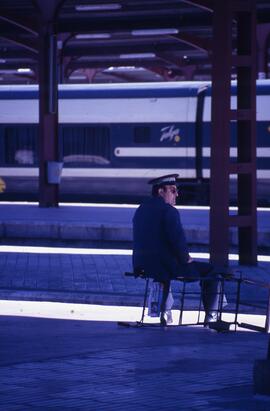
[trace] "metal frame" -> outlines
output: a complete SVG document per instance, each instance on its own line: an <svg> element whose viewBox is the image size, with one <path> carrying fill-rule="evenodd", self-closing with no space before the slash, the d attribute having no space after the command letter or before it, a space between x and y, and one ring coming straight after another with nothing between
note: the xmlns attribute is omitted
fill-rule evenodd
<svg viewBox="0 0 270 411"><path fill-rule="evenodd" d="M234 324L234 328L235 332L238 324L238 319L240 300L240 290L242 279L242 277L236 278L232 277L225 278L224 276L219 280L221 287L219 294L219 303L217 311L217 321L209 324L209 328L212 328L218 331L229 331L230 326ZM185 326L204 325L204 321L201 321L202 306L202 302L201 291L192 291L190 292L186 291L186 287L189 281L182 279L182 288L180 291L180 309L179 320L178 325ZM225 321L222 319L223 309L223 299L225 292L225 282L236 282L236 297L234 315L234 321ZM198 314L196 322L188 323L183 323L184 308L186 296L193 294L200 294L199 303ZM213 278L206 277L202 279L197 277L192 280L195 281L203 281L208 280Z"/></svg>
<svg viewBox="0 0 270 411"><path fill-rule="evenodd" d="M242 273L239 271L239 277L226 276L226 274L221 275L220 284L221 282L221 289L219 295L219 306L217 310L217 315L218 321L209 324L209 328L213 329L219 332L229 331L232 324L234 327L234 332L239 327L261 332L270 333L270 284L263 283L256 281L243 278ZM169 327L198 326L196 325L203 326L205 322L201 321L202 304L201 291L187 291L187 285L192 282L213 279L208 277L202 278L198 277L194 277L187 280L183 276L173 280L183 283L180 292L179 317L178 324ZM249 303L241 303L241 288L242 284L247 284L253 286L264 288L268 290L268 298L267 302L265 326L262 327L251 324L238 321L239 307L242 305L253 307L257 307L256 305ZM143 273L139 274L131 273L125 273L126 276L143 279L146 281L144 295L141 319L135 323L129 322L118 322L118 325L129 327L159 327L164 325L160 323L146 323L144 322L147 299L149 287L149 282L150 278ZM236 284L235 297L234 321L225 321L222 319L223 309L223 298L225 290L225 282L231 282ZM196 322L188 323L183 323L183 317L186 297L191 294L200 294L198 316Z"/></svg>
<svg viewBox="0 0 270 411"><path fill-rule="evenodd" d="M244 328L252 330L257 331L268 333L270 332L270 283L263 283L258 281L247 279L242 279L241 285L242 284L250 285L250 286L263 288L267 290L268 290L268 294L266 312L265 324L264 327L262 327L244 322L238 323L238 326ZM245 302L245 303L241 302L241 298L239 298L239 305L242 305L250 307L259 308L263 309L264 307L254 304Z"/></svg>

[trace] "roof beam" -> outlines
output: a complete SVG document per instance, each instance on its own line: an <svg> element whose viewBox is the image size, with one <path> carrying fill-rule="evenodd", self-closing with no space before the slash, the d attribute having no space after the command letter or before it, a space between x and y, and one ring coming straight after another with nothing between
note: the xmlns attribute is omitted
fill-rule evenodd
<svg viewBox="0 0 270 411"><path fill-rule="evenodd" d="M131 40L119 41L114 42L113 40L94 42L83 44L68 44L63 50L63 54L66 56L78 56L87 55L91 56L96 55L117 55L125 53L139 53L171 51L177 51L186 50L186 47L181 46L180 42L176 40L168 39L168 41L161 41L160 43L158 39L147 41L139 41L136 39L129 39Z"/></svg>
<svg viewBox="0 0 270 411"><path fill-rule="evenodd" d="M183 2L200 8L205 10L213 12L213 0L182 0Z"/></svg>
<svg viewBox="0 0 270 411"><path fill-rule="evenodd" d="M35 54L38 54L38 48L37 43L28 39L23 39L19 36L13 35L15 36L8 34L10 35L5 35L5 36L0 33L0 37L5 39L26 49L29 51L30 51Z"/></svg>
<svg viewBox="0 0 270 411"><path fill-rule="evenodd" d="M196 36L194 36L187 34L183 34L179 33L181 34L172 35L174 38L179 40L179 41L189 45L203 51L210 51L212 48L212 44L211 40L207 39L203 39Z"/></svg>
<svg viewBox="0 0 270 411"><path fill-rule="evenodd" d="M170 65L170 66L179 67L183 64L184 66L198 64L196 65L211 64L207 55L204 58L200 56L192 56L187 59L183 59L181 56L177 58L176 56L171 53L159 53L154 57L148 58L141 59L143 58L120 58L116 56L112 56L106 57L99 56L81 60L80 59L72 60L67 64L68 68L76 69L85 68L106 68L112 66L118 67L122 66L147 67L160 66L164 67Z"/></svg>
<svg viewBox="0 0 270 411"><path fill-rule="evenodd" d="M3 64L1 64L0 69L2 71L16 70L19 68L29 68L32 70L36 70L37 66L37 63L33 62L30 63L30 62L25 63L21 61L16 62L15 60L14 62L10 62ZM24 74L25 76L25 73Z"/></svg>
<svg viewBox="0 0 270 411"><path fill-rule="evenodd" d="M14 28L19 28L35 36L37 36L37 26L35 22L35 18L30 20L29 18L25 17L22 19L16 15L16 16L13 15L2 10L0 12L0 21L4 21L4 22L9 24L13 27L13 31L14 33Z"/></svg>
<svg viewBox="0 0 270 411"><path fill-rule="evenodd" d="M105 59L107 60L103 59L97 60L99 59L92 60L71 62L67 67L67 70L71 70L74 71L83 68L102 68L104 69L110 67L132 66L137 67L152 67L156 65L164 65L163 61L157 61L157 58L141 59L129 59L109 58Z"/></svg>
<svg viewBox="0 0 270 411"><path fill-rule="evenodd" d="M168 53L164 52L166 53L160 53L156 56L165 62L175 66L177 67L181 67L183 63L183 59L182 58L178 58L174 55L170 54L172 53Z"/></svg>
<svg viewBox="0 0 270 411"><path fill-rule="evenodd" d="M10 44L7 48L6 46L8 45L1 44L0 48L1 58L4 59L32 59L33 57L33 52L21 47L21 48L16 47L12 47ZM6 39L9 41L7 36L6 35L4 39ZM0 38L4 38L1 35L0 33Z"/></svg>
<svg viewBox="0 0 270 411"><path fill-rule="evenodd" d="M79 20L69 17L63 16L60 20L58 26L59 32L66 32L89 33L109 31L112 32L129 32L133 30L148 29L152 29L157 28L161 29L165 28L168 29L172 28L181 29L183 27L189 27L191 31L193 26L194 27L199 25L203 27L208 26L212 24L210 13L196 13L193 15L181 15L179 9L167 13L164 10L163 14L152 14L148 13L142 16L132 16L122 15L114 16L113 14L105 15L101 18L100 15L82 16Z"/></svg>

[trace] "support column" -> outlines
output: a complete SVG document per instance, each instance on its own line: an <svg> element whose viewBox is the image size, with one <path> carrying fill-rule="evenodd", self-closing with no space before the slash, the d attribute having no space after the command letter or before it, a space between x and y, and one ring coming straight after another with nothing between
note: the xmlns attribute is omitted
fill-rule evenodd
<svg viewBox="0 0 270 411"><path fill-rule="evenodd" d="M48 0L45 2L42 0L34 0L39 11L39 25L40 29L39 34L39 203L40 207L57 207L59 199L59 184L48 184L47 169L49 161L59 161L58 134L58 76L57 53L57 36L56 29L57 13L62 0Z"/></svg>
<svg viewBox="0 0 270 411"><path fill-rule="evenodd" d="M71 61L71 57L64 56L65 50L65 48L67 44L69 39L72 38L69 34L65 33L59 33L58 37L58 41L59 61L59 67L58 71L59 75L58 81L60 85L67 82L66 72L66 68Z"/></svg>
<svg viewBox="0 0 270 411"><path fill-rule="evenodd" d="M256 1L250 1L249 9L236 12L237 26L237 54L235 61L237 68L237 108L236 112L237 122L237 148L238 154L237 158L238 172L238 219L237 223L238 227L239 259L240 264L257 264L257 207L256 184L256 79L257 75L256 54Z"/></svg>
<svg viewBox="0 0 270 411"><path fill-rule="evenodd" d="M229 0L225 2L214 1L213 44L212 109L211 175L210 188L210 249L211 261L215 264L222 266L228 264L229 242L229 227L233 226L238 228L239 264L257 264L257 225L256 202L256 0ZM238 215L229 216L229 174L237 174L237 187ZM233 111L230 106L231 88L230 82L232 65L237 67L237 108ZM230 162L231 121L235 121L237 142L237 162ZM237 54L232 56L232 26L236 23Z"/></svg>
<svg viewBox="0 0 270 411"><path fill-rule="evenodd" d="M210 250L211 262L217 265L222 266L227 265L229 249L229 177L230 123L230 94L231 81L232 27L232 19L230 7L231 0L223 1L219 1L215 0L213 14L213 40L212 63L212 109L211 160L210 167L211 171L210 188Z"/></svg>
<svg viewBox="0 0 270 411"><path fill-rule="evenodd" d="M59 199L59 184L48 184L47 171L48 161L58 161L58 107L57 84L57 65L56 61L57 45L56 35L53 31L52 24L47 24L40 33L39 68L39 149L40 156L39 175L39 203L40 207L57 207Z"/></svg>

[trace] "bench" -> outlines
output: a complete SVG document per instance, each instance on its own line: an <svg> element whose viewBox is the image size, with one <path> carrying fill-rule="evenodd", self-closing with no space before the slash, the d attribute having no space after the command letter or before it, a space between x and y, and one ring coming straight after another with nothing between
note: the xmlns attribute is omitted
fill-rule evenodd
<svg viewBox="0 0 270 411"><path fill-rule="evenodd" d="M240 287L240 281L227 274L222 274L220 279L221 287L219 301L219 306L217 310L217 321L209 324L209 328L212 328L218 331L225 331L229 330L231 324L234 324L236 330L239 303ZM171 325L174 326L201 325L205 325L201 318L203 312L202 305L201 292L197 291L196 292L187 290L188 284L200 281L212 280L214 281L213 277L195 277L189 278L183 277L179 277L171 281L176 281L182 284L180 291L179 320L177 325ZM224 286L224 281L236 281L237 287L237 296L236 300L235 317L233 322L222 321ZM119 325L126 326L140 327L145 326L167 326L166 322L162 321L158 324L148 323L144 322L150 279L144 271L139 272L125 272L125 276L137 279L142 279L146 282L145 286L141 319L135 323L123 322L118 322ZM194 322L184 323L183 321L186 299L191 294L199 294L199 307L197 320Z"/></svg>
<svg viewBox="0 0 270 411"><path fill-rule="evenodd" d="M236 270L240 274L236 277L235 275L221 272L219 280L221 285L219 304L217 311L217 322L209 323L209 328L215 329L217 331L229 331L231 325L233 325L236 332L237 327L269 333L270 331L270 284L244 278L243 278L241 270ZM201 319L203 312L201 295L201 291L189 291L187 286L191 283L214 279L208 277L202 278L198 277L194 277L186 279L185 277L179 277L171 281L178 281L181 285L180 291L179 318L178 325L171 325L172 327L179 326L185 326L204 325L204 323ZM146 282L145 286L141 319L135 323L122 322L118 322L119 325L126 326L136 326L134 327L167 325L160 323L156 324L144 322L149 286L150 279L144 271L134 273L132 272L125 272L125 276L143 280ZM266 307L256 305L250 302L244 301L241 298L241 288L245 285L255 287L259 287L265 289L268 294ZM265 326L260 326L245 322L239 322L239 310L242 305L262 309L265 316ZM231 283L234 287L234 292L235 298L234 307L231 311L234 317L232 321L223 321L223 298L226 283ZM195 295L199 295L198 308L198 315L196 321L186 323L183 321L187 298L192 294Z"/></svg>

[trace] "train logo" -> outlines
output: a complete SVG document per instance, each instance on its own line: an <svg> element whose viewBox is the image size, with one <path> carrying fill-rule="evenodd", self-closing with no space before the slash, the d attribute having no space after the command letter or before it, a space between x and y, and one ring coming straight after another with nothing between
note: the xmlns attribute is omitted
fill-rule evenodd
<svg viewBox="0 0 270 411"><path fill-rule="evenodd" d="M171 125L173 126L168 126L164 127L161 129L161 133L160 142L167 141L174 142L178 143L180 140L179 132L180 132L179 128L176 128L175 125Z"/></svg>

